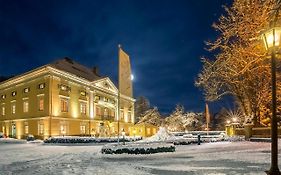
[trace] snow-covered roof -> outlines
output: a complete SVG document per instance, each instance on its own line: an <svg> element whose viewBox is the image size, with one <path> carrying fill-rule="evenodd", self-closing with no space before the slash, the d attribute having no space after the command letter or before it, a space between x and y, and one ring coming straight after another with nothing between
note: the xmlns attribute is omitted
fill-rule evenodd
<svg viewBox="0 0 281 175"><path fill-rule="evenodd" d="M88 80L89 81L94 81L103 78L102 76L98 75L98 73L94 71L94 70L80 64L67 57L60 59L54 62L49 64L48 66L50 66L56 69L58 69L75 75L79 77L81 77Z"/></svg>

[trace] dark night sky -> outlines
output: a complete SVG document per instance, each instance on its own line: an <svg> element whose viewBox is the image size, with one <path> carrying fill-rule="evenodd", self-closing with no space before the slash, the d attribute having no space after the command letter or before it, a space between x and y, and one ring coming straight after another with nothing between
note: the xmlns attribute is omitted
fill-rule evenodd
<svg viewBox="0 0 281 175"><path fill-rule="evenodd" d="M202 66L200 60L200 56L211 56L211 54L204 50L204 41L214 39L217 33L212 29L211 24L224 12L222 5L230 4L231 0L148 0L126 0L107 1L85 0L81 1L63 0L32 0L14 0L10 1L0 0L0 75L8 76L22 73L66 56L70 57L88 67L99 66L102 75L108 75L116 84L117 80L117 44L122 44L123 49L130 55L133 72L135 77L134 86L135 97L142 95L147 96L152 105L156 106L164 113L171 112L177 103L183 104L187 111L204 111L204 103L202 92L194 86L194 81ZM222 105L216 104L211 104L211 108L217 109Z"/></svg>

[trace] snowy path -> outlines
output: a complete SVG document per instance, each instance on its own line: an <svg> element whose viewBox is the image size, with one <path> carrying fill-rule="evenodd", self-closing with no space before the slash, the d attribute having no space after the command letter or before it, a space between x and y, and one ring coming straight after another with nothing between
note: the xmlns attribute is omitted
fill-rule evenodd
<svg viewBox="0 0 281 175"><path fill-rule="evenodd" d="M192 175L203 174L209 175L216 174L221 175L225 174L229 175L246 174L264 174L263 170L267 170L270 166L270 143L241 142L221 142L215 143L203 144L199 146L195 145L177 146L175 153L162 153L150 155L103 155L99 153L102 146L52 146L36 144L0 144L0 175L13 174L59 174L79 174L107 175L112 174L127 175L150 174L177 175L188 174Z"/></svg>

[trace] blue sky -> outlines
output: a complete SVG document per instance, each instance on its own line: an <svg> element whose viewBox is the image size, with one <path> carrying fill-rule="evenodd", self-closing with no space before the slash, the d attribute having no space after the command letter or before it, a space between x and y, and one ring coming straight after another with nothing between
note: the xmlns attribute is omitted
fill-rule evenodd
<svg viewBox="0 0 281 175"><path fill-rule="evenodd" d="M222 5L231 4L231 0L156 0L152 1L146 0L124 0L112 1L84 0L80 1L68 0L39 0L18 0L8 1L0 0L0 75L6 76L19 74L67 56L89 67L98 66L102 75L107 75L117 84L117 68L118 44L121 44L123 48L130 56L135 79L134 84L134 93L135 97L142 95L147 97L153 106L157 106L161 112L166 113L171 112L177 103L183 104L188 111L204 111L204 99L201 91L194 86L194 81L202 66L200 60L202 56L213 57L204 48L204 40L214 40L217 34L211 26L223 12ZM210 106L217 110L222 105L215 103Z"/></svg>

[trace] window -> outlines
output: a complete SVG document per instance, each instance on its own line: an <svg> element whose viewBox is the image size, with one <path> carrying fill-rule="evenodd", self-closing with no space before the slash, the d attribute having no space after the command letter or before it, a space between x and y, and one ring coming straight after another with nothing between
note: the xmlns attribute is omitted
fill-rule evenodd
<svg viewBox="0 0 281 175"><path fill-rule="evenodd" d="M70 86L60 84L60 85L57 86L61 89L59 90L66 91L70 92L71 91L71 87L68 87Z"/></svg>
<svg viewBox="0 0 281 175"><path fill-rule="evenodd" d="M100 96L95 96L95 102L98 102L100 100Z"/></svg>
<svg viewBox="0 0 281 175"><path fill-rule="evenodd" d="M43 135L44 133L44 124L40 123L38 127L38 133L39 135Z"/></svg>
<svg viewBox="0 0 281 175"><path fill-rule="evenodd" d="M114 117L115 117L115 110L111 110L111 116Z"/></svg>
<svg viewBox="0 0 281 175"><path fill-rule="evenodd" d="M15 114L16 110L16 104L12 104L12 114Z"/></svg>
<svg viewBox="0 0 281 175"><path fill-rule="evenodd" d="M66 91L67 89L67 87L63 85L61 86L61 90Z"/></svg>
<svg viewBox="0 0 281 175"><path fill-rule="evenodd" d="M96 106L96 115L99 116L101 115L101 108L98 106Z"/></svg>
<svg viewBox="0 0 281 175"><path fill-rule="evenodd" d="M86 96L86 92L84 91L80 91L80 95L82 96Z"/></svg>
<svg viewBox="0 0 281 175"><path fill-rule="evenodd" d="M24 88L24 91L22 92L27 93L30 91L30 88Z"/></svg>
<svg viewBox="0 0 281 175"><path fill-rule="evenodd" d="M25 134L28 134L29 132L29 128L27 124L25 124L24 128Z"/></svg>
<svg viewBox="0 0 281 175"><path fill-rule="evenodd" d="M80 104L80 113L82 114L86 114L86 103L82 102Z"/></svg>
<svg viewBox="0 0 281 175"><path fill-rule="evenodd" d="M29 108L29 102L28 101L24 101L23 104L23 111L24 113L28 112Z"/></svg>
<svg viewBox="0 0 281 175"><path fill-rule="evenodd" d="M68 112L68 99L61 99L61 112Z"/></svg>
<svg viewBox="0 0 281 175"><path fill-rule="evenodd" d="M6 95L1 95L1 98L4 99L6 98Z"/></svg>
<svg viewBox="0 0 281 175"><path fill-rule="evenodd" d="M16 96L17 92L15 91L13 91L11 95L14 96Z"/></svg>
<svg viewBox="0 0 281 175"><path fill-rule="evenodd" d="M80 133L82 134L86 134L86 126L84 125L80 125Z"/></svg>
<svg viewBox="0 0 281 175"><path fill-rule="evenodd" d="M38 85L39 90L40 89L44 89L45 87L45 83L42 83Z"/></svg>
<svg viewBox="0 0 281 175"><path fill-rule="evenodd" d="M2 116L6 115L5 114L5 108L6 107L2 106Z"/></svg>
<svg viewBox="0 0 281 175"><path fill-rule="evenodd" d="M121 115L120 120L124 120L124 111L122 110L120 110L120 117Z"/></svg>
<svg viewBox="0 0 281 175"><path fill-rule="evenodd" d="M131 112L129 110L128 115L128 122L131 122Z"/></svg>
<svg viewBox="0 0 281 175"><path fill-rule="evenodd" d="M108 116L109 112L110 111L106 108L104 108L104 116Z"/></svg>
<svg viewBox="0 0 281 175"><path fill-rule="evenodd" d="M60 127L60 131L62 135L65 135L66 133L66 125L64 124L63 123Z"/></svg>
<svg viewBox="0 0 281 175"><path fill-rule="evenodd" d="M39 111L43 111L44 109L44 99L40 98L42 99L39 99Z"/></svg>

